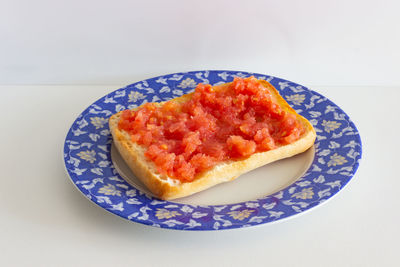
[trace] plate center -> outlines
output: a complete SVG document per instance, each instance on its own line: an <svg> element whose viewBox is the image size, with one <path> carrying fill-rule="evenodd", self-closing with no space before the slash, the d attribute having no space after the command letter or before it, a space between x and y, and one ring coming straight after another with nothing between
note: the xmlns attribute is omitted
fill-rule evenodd
<svg viewBox="0 0 400 267"><path fill-rule="evenodd" d="M171 201L184 204L199 205L222 205L254 200L264 197L279 191L290 185L300 178L308 169L311 165L314 158L315 151L314 146L306 151L293 157L280 160L266 165L249 172L230 182L220 184L206 190L187 197L182 198ZM122 158L113 143L111 150L112 161L119 174L131 185L147 194L152 195L149 191L132 172Z"/></svg>

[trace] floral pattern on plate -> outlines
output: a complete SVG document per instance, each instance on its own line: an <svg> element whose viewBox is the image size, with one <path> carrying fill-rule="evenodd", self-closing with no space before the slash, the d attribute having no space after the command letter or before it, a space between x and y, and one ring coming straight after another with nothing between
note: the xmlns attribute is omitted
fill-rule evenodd
<svg viewBox="0 0 400 267"><path fill-rule="evenodd" d="M96 101L80 114L71 127L67 135L64 146L64 158L67 171L72 181L83 194L92 201L110 212L132 221L157 227L184 230L216 230L238 228L273 222L301 213L324 202L342 189L352 178L358 167L361 156L361 140L355 125L339 107L323 96L298 84L271 76L253 73L233 71L206 71L208 70L170 74L141 81L117 90ZM298 113L307 118L313 125L317 133L315 157L311 166L301 178L283 190L260 199L228 205L200 206L182 204L157 199L144 193L125 182L115 169L111 160L111 146L112 140L108 125L108 118L114 113L139 106L147 102L164 101L193 91L197 83L208 83L215 85L232 81L235 76L244 77L252 76L269 81Z"/></svg>

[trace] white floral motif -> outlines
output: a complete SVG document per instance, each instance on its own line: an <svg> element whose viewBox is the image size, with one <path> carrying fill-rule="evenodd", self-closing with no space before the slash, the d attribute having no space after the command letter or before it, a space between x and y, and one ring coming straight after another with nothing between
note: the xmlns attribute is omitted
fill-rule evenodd
<svg viewBox="0 0 400 267"><path fill-rule="evenodd" d="M184 89L187 88L192 88L196 86L196 82L193 79L189 78L185 78L187 79L181 81L181 82L177 87Z"/></svg>
<svg viewBox="0 0 400 267"><path fill-rule="evenodd" d="M93 125L97 128L95 129L99 129L103 127L104 127L104 125L109 121L105 118L101 117L91 117L90 120L92 124Z"/></svg>
<svg viewBox="0 0 400 267"><path fill-rule="evenodd" d="M293 86L288 87L294 92L297 93L305 91L304 90L302 87L303 86L295 86L297 87Z"/></svg>
<svg viewBox="0 0 400 267"><path fill-rule="evenodd" d="M173 89L173 94L180 96L183 95L183 91L181 90L176 90L178 89L174 90Z"/></svg>
<svg viewBox="0 0 400 267"><path fill-rule="evenodd" d="M255 202L248 202L245 204L247 208L256 208L260 206L259 203Z"/></svg>
<svg viewBox="0 0 400 267"><path fill-rule="evenodd" d="M131 91L133 92L129 93L128 98L129 98L128 102L135 102L133 103L137 102L137 101L145 98L145 95L137 91Z"/></svg>
<svg viewBox="0 0 400 267"><path fill-rule="evenodd" d="M165 84L166 86L167 82L167 79L162 77L160 77L155 81L158 83Z"/></svg>
<svg viewBox="0 0 400 267"><path fill-rule="evenodd" d="M283 90L287 87L289 86L289 82L285 81L287 82L280 82L278 83L280 87L281 90Z"/></svg>
<svg viewBox="0 0 400 267"><path fill-rule="evenodd" d="M87 151L82 151L77 154L80 158L87 161L91 163L94 163L96 159L95 157L96 153L94 150L85 150Z"/></svg>
<svg viewBox="0 0 400 267"><path fill-rule="evenodd" d="M189 227L187 229L193 228L199 226L201 226L201 224L192 219L190 219L189 223L185 224Z"/></svg>
<svg viewBox="0 0 400 267"><path fill-rule="evenodd" d="M121 191L117 190L115 186L111 184L107 184L109 185L106 185L102 187L98 190L98 194L99 193L107 195L111 195L115 196L113 195L121 196Z"/></svg>
<svg viewBox="0 0 400 267"><path fill-rule="evenodd" d="M285 213L281 211L275 212L277 211L268 211L268 213L269 213L271 217L276 218L281 218L279 217Z"/></svg>
<svg viewBox="0 0 400 267"><path fill-rule="evenodd" d="M163 86L160 90L159 92L162 93L167 93L171 91L169 87L167 86Z"/></svg>
<svg viewBox="0 0 400 267"><path fill-rule="evenodd" d="M248 218L254 211L255 210L245 209L244 210L240 210L228 212L228 213L233 219L242 221L243 220L246 218Z"/></svg>
<svg viewBox="0 0 400 267"><path fill-rule="evenodd" d="M174 74L173 76L168 79L178 81L181 80L183 77L183 75Z"/></svg>
<svg viewBox="0 0 400 267"><path fill-rule="evenodd" d="M190 213L194 210L193 209L186 205L182 207L181 210L182 211L186 213Z"/></svg>
<svg viewBox="0 0 400 267"><path fill-rule="evenodd" d="M276 202L272 202L268 204L264 204L262 207L265 209L271 209L276 206Z"/></svg>
<svg viewBox="0 0 400 267"><path fill-rule="evenodd" d="M357 144L354 140L351 140L348 144L344 145L344 147L348 147L355 148Z"/></svg>
<svg viewBox="0 0 400 267"><path fill-rule="evenodd" d="M311 187L309 188L303 188L302 191L296 193L291 196L299 199L312 199L312 198L314 194L314 193Z"/></svg>
<svg viewBox="0 0 400 267"><path fill-rule="evenodd" d="M121 203L114 205L115 204L110 205L112 206L111 210L115 210L122 211L124 210L123 206L123 202L119 202Z"/></svg>
<svg viewBox="0 0 400 267"><path fill-rule="evenodd" d="M70 170L71 172L77 174L75 175L79 175L79 176L83 174L87 169L83 169L75 168L72 170Z"/></svg>
<svg viewBox="0 0 400 267"><path fill-rule="evenodd" d="M334 112L335 111L335 107L328 105L327 107L326 105L325 114L330 112Z"/></svg>
<svg viewBox="0 0 400 267"><path fill-rule="evenodd" d="M329 121L323 120L322 125L323 127L324 125L324 130L329 133L329 132L333 131L337 129L341 126L341 123L339 123L336 121Z"/></svg>
<svg viewBox="0 0 400 267"><path fill-rule="evenodd" d="M132 190L134 189L126 191L126 195L129 197L133 197L136 196L136 190Z"/></svg>
<svg viewBox="0 0 400 267"><path fill-rule="evenodd" d="M84 131L79 130L81 129L75 129L77 130L72 130L73 134L76 136L83 135L81 134L85 134L88 132Z"/></svg>
<svg viewBox="0 0 400 267"><path fill-rule="evenodd" d="M169 219L174 217L177 216L182 215L177 211L171 211L167 209L157 208L157 210L155 216L159 219Z"/></svg>
<svg viewBox="0 0 400 267"><path fill-rule="evenodd" d="M226 80L228 76L229 75L225 72L221 72L223 73L218 73L219 78L220 76L225 82Z"/></svg>
<svg viewBox="0 0 400 267"><path fill-rule="evenodd" d="M305 95L295 94L296 95L291 95L286 97L288 101L292 102L295 105L300 105L304 102L305 98Z"/></svg>
<svg viewBox="0 0 400 267"><path fill-rule="evenodd" d="M330 157L330 161L328 163L328 167L340 165L342 165L348 161L343 156L339 155L336 153Z"/></svg>
<svg viewBox="0 0 400 267"><path fill-rule="evenodd" d="M248 75L245 74L240 72L238 72L234 75L232 76L237 77L244 78L248 76Z"/></svg>

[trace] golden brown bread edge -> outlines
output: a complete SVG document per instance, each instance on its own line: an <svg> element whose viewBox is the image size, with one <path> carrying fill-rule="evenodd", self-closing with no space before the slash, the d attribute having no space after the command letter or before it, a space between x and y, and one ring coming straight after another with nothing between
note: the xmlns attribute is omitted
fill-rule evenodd
<svg viewBox="0 0 400 267"><path fill-rule="evenodd" d="M194 181L190 182L182 183L178 180L157 173L154 163L146 159L144 154L145 150L142 146L132 142L129 134L118 129L118 122L120 118L121 112L113 115L109 120L109 124L113 139L115 145L124 160L138 179L145 184L148 189L157 197L164 200L169 200L184 197L201 191L223 182L230 181L245 173L264 165L284 158L290 157L305 151L313 145L316 137L316 133L309 121L295 112L272 85L266 81L260 81L272 94L281 107L287 112L294 114L303 126L306 132L295 142L272 150L253 154L247 159L235 161L226 161L199 175ZM190 99L193 93L173 99L176 101L182 102ZM230 84L229 83L213 87L216 90L221 90Z"/></svg>

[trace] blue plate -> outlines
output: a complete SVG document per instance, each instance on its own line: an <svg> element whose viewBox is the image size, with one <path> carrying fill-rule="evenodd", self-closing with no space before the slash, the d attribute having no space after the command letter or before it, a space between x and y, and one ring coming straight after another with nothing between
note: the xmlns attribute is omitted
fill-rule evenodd
<svg viewBox="0 0 400 267"><path fill-rule="evenodd" d="M96 101L80 114L71 127L67 135L64 146L64 156L66 169L72 181L85 196L98 205L119 216L135 222L158 227L182 230L216 230L238 228L273 222L301 213L321 204L341 190L352 178L358 167L361 156L361 140L356 127L343 110L323 96L298 84L271 76L253 73L232 71L197 71L165 75L138 82L117 90ZM215 85L232 81L235 76L244 77L252 76L269 81L298 113L307 118L313 125L317 133L317 139L315 145L315 156L311 166L303 176L285 189L260 199L227 205L191 205L159 200L133 187L123 180L114 167L111 158L111 147L112 139L108 126L108 118L113 114L122 110L136 107L146 102L164 101L192 91L199 82Z"/></svg>

